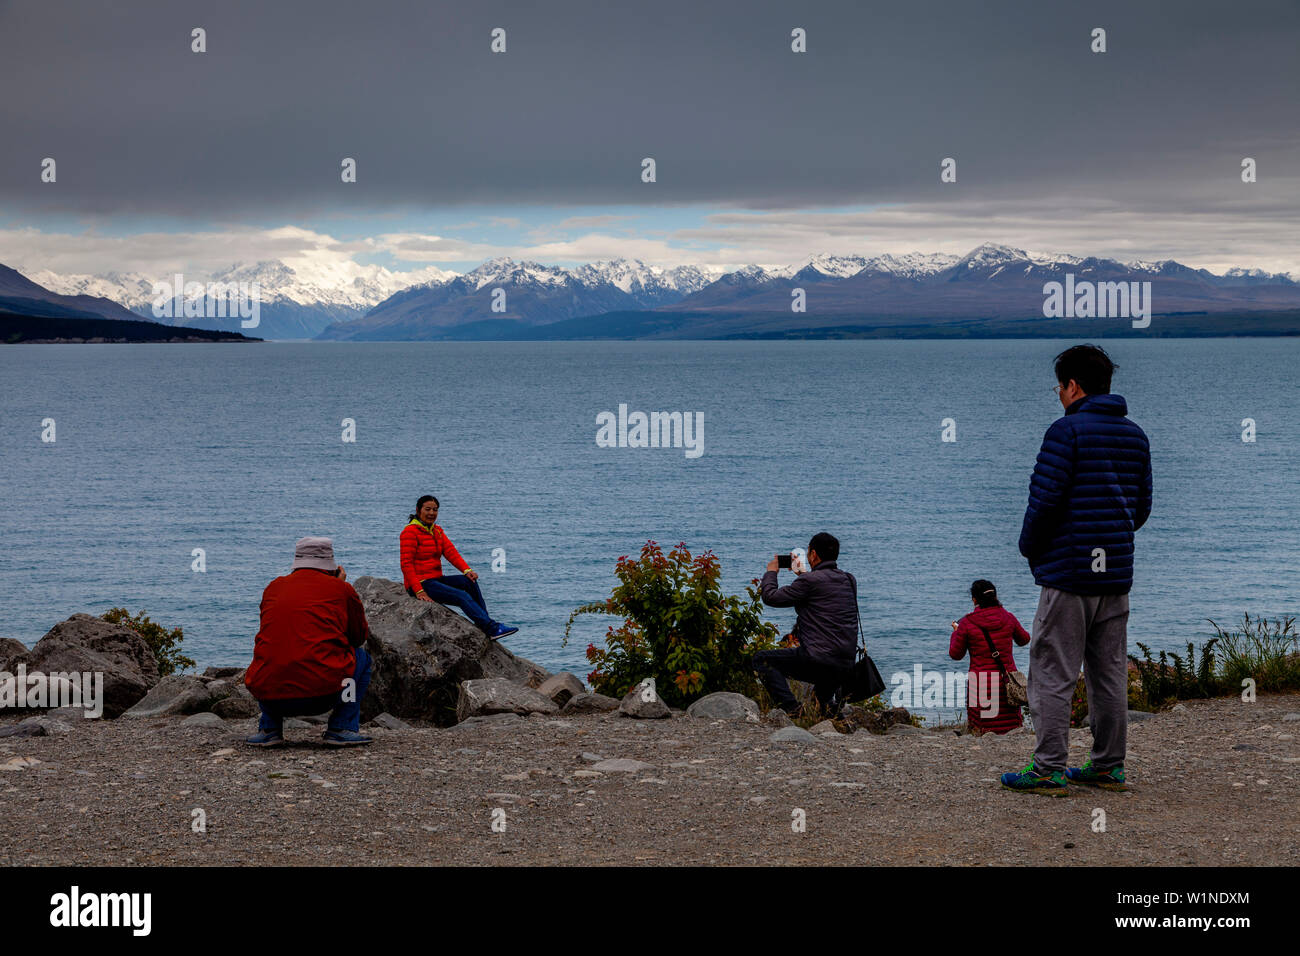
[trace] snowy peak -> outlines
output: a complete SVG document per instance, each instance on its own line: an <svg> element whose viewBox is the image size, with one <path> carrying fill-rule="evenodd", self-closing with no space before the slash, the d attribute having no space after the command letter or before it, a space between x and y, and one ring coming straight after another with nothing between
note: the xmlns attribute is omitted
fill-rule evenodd
<svg viewBox="0 0 1300 956"><path fill-rule="evenodd" d="M983 243L958 260L955 267L967 269L981 269L1003 267L1009 264L1019 262L1033 262L1024 250L994 243Z"/></svg>
<svg viewBox="0 0 1300 956"><path fill-rule="evenodd" d="M573 277L564 269L526 260L517 262L509 257L497 257L486 261L466 275L466 279L478 290L490 284L507 284L548 288L560 288L573 283Z"/></svg>
<svg viewBox="0 0 1300 956"><path fill-rule="evenodd" d="M680 266L670 269L646 265L642 260L619 258L588 263L573 270L574 277L585 284L592 285L605 282L641 301L651 301L689 294L707 285L715 279L719 273L694 266Z"/></svg>
<svg viewBox="0 0 1300 956"><path fill-rule="evenodd" d="M837 279L846 278L859 272L867 265L869 260L859 256L843 256L821 254L810 257L801 264L788 267L788 274L796 276L814 278L819 277Z"/></svg>
<svg viewBox="0 0 1300 956"><path fill-rule="evenodd" d="M118 303L129 309L147 308L153 303L153 279L140 273L124 272L110 272L98 275L78 274L60 274L47 270L29 273L27 277L38 284L60 295L86 295L105 298Z"/></svg>
<svg viewBox="0 0 1300 956"><path fill-rule="evenodd" d="M870 259L864 267L872 273L895 276L903 278L919 278L935 274L951 267L959 261L959 256L938 253L928 254L915 252L898 255L886 254Z"/></svg>

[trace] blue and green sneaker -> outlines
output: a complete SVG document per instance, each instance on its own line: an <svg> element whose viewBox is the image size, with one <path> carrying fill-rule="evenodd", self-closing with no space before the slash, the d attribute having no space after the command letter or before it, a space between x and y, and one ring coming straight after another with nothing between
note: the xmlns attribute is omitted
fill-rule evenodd
<svg viewBox="0 0 1300 956"><path fill-rule="evenodd" d="M1095 769L1090 758L1081 768L1069 768L1066 773L1069 782L1091 786L1117 792L1127 791L1125 772L1122 765L1103 770Z"/></svg>
<svg viewBox="0 0 1300 956"><path fill-rule="evenodd" d="M1009 772L1001 775L1001 787L1017 792L1034 793L1059 797L1068 795L1066 772L1039 770L1032 762L1019 772Z"/></svg>

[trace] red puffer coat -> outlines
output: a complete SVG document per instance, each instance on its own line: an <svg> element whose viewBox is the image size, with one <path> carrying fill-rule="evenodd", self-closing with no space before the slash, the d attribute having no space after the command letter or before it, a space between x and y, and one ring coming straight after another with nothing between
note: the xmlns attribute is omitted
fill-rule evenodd
<svg viewBox="0 0 1300 956"><path fill-rule="evenodd" d="M441 559L445 556L457 570L463 572L469 568L469 564L460 554L439 525L435 524L431 529L414 519L403 528L400 537L400 557L404 586L412 591L419 591L423 580L441 577L443 573Z"/></svg>
<svg viewBox="0 0 1300 956"><path fill-rule="evenodd" d="M977 609L960 620L950 639L950 658L960 660L969 653L971 673L995 673L999 679L985 678L983 686L1000 688L997 716L984 718L981 706L968 706L968 721L971 727L985 732L1004 733L1023 724L1023 719L1019 708L1012 707L1007 700L999 669L990 651L988 643L980 627L987 629L1006 669L1010 672L1017 670L1013 655L1013 644L1024 646L1030 642L1030 636L1011 613L1001 606Z"/></svg>

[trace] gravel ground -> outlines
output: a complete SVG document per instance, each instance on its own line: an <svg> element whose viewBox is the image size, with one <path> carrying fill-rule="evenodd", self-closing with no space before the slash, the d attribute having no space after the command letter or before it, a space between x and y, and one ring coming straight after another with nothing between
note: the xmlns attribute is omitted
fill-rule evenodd
<svg viewBox="0 0 1300 956"><path fill-rule="evenodd" d="M253 722L235 720L208 731L180 727L181 718L79 722L70 731L51 736L0 739L0 865L372 864L377 865L819 864L1002 865L1075 862L1093 865L1300 865L1300 818L1295 791L1300 769L1300 696L1283 694L1245 704L1235 699L1193 703L1130 725L1130 792L1119 794L1074 787L1068 799L1016 794L999 788L996 775L1027 763L1033 741L1026 733L980 738L942 734L822 737L810 744L773 744L771 727L685 718L647 722L607 715L519 719L454 728L376 729L372 746L335 752L319 745L319 728L290 729L288 747L261 751L240 743ZM595 758L628 758L651 765L634 771L594 770ZM1072 731L1072 762L1086 757L1087 730ZM206 814L206 833L191 828L196 808ZM791 827L799 810L807 823L803 833ZM1104 833L1093 829L1104 810Z"/></svg>

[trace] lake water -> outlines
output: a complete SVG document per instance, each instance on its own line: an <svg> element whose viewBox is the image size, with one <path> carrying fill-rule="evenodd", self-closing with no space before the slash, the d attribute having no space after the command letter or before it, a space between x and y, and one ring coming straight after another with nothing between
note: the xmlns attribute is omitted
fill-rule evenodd
<svg viewBox="0 0 1300 956"><path fill-rule="evenodd" d="M66 615L123 605L185 630L185 649L200 665L248 663L264 584L288 568L295 538L329 534L352 579L367 574L399 579L397 536L420 493L439 495L443 528L479 571L492 614L522 629L507 645L547 667L587 674L584 646L602 636L609 618L581 618L567 649L560 641L571 608L609 595L615 560L650 539L718 553L728 591L739 592L775 551L805 545L812 532L828 529L842 540L841 566L857 574L868 644L883 673L952 666L946 656L950 621L969 610L967 587L978 576L994 580L1007 607L1029 626L1038 594L1016 544L1033 462L1044 430L1060 414L1050 360L1068 341L676 342L18 346L0 349L0 444L5 508L0 514L0 595L5 635L31 644ZM1139 538L1129 640L1172 649L1210 634L1206 621L1300 611L1299 413L1296 407L1300 339L1119 340L1106 345L1120 366L1114 386L1152 441L1155 511ZM705 452L596 447L597 414L630 410L703 412ZM944 418L956 420L957 442L940 441ZM190 570L195 547L206 550L206 574ZM1257 422L1258 442L1241 441L1244 418ZM494 548L505 548L506 571L491 573ZM345 417L356 420L356 443L341 441ZM56 442L40 441L45 418L56 420ZM786 630L793 611L768 612Z"/></svg>

